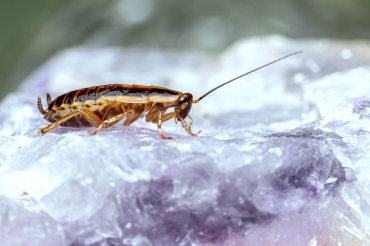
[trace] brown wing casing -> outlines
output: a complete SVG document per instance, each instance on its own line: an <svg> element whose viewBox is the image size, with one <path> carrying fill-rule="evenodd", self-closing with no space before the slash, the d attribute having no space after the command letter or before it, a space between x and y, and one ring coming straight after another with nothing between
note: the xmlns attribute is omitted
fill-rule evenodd
<svg viewBox="0 0 370 246"><path fill-rule="evenodd" d="M134 111L128 115L123 125L127 126L137 120L142 114L151 110L154 105L157 109L159 105L166 105L173 104L183 93L162 87L152 86L128 85L114 84L102 86L86 88L69 92L56 98L55 100L51 102L44 116L50 122L54 122L68 113L72 113L76 111L89 110L95 115L103 121L124 113L132 109ZM62 123L61 125L74 127L91 126L91 124L83 118L75 116ZM158 114L154 114L152 122L158 118Z"/></svg>
<svg viewBox="0 0 370 246"><path fill-rule="evenodd" d="M51 103L48 108L49 110L55 107L59 107L63 104L68 104L72 105L73 103L78 102L84 103L87 101L96 101L101 98L114 101L115 100L122 102L142 103L146 103L147 101L156 102L165 102L176 101L182 93L177 91L161 87L153 86L127 85L119 84L113 84L109 85L103 86L85 88L69 92L58 97ZM144 99L147 98L148 100Z"/></svg>
<svg viewBox="0 0 370 246"><path fill-rule="evenodd" d="M95 87L90 91L92 91L91 96L92 99L91 100L95 101L97 100L106 93L106 87L108 86L98 86L100 87ZM94 95L93 91L94 92L95 90L95 98L93 97Z"/></svg>
<svg viewBox="0 0 370 246"><path fill-rule="evenodd" d="M165 88L161 87L153 86L152 85L149 93L148 98L151 102L170 102L177 101L178 99L183 93Z"/></svg>

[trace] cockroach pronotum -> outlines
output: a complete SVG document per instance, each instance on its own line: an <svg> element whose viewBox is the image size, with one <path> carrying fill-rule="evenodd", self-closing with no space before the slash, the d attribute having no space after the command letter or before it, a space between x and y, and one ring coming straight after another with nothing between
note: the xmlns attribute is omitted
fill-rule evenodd
<svg viewBox="0 0 370 246"><path fill-rule="evenodd" d="M91 87L73 91L60 96L53 101L47 92L47 97L48 109L43 109L40 97L38 97L38 107L40 112L46 120L53 123L42 129L39 129L40 133L44 134L56 127L60 125L70 127L76 127L93 126L97 129L89 135L94 135L99 132L102 128L107 128L117 123L124 118L123 126L128 126L146 113L146 122L151 122L157 124L158 132L162 139L167 140L173 138L165 137L162 132L162 123L174 118L175 122L180 121L183 127L190 136L197 136L200 132L196 134L191 132L191 128L193 120L189 113L193 104L197 103L214 91L223 86L233 81L288 57L302 52L298 51L243 74L216 87L206 93L197 100L193 100L192 94L155 86L149 86L114 84L95 87ZM173 107L175 111L165 114L166 110ZM191 122L188 124L185 120L188 116Z"/></svg>

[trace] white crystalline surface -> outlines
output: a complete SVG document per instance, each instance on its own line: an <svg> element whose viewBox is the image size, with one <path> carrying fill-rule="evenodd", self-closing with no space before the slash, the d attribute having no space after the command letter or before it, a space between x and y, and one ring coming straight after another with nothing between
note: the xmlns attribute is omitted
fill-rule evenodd
<svg viewBox="0 0 370 246"><path fill-rule="evenodd" d="M208 245L280 245L284 246L315 245L370 245L370 44L321 40L292 41L278 36L240 40L219 56L111 48L99 49L74 48L57 55L28 78L17 91L7 96L0 104L0 245L73 246L88 245L137 246ZM194 119L193 131L203 130L199 137L192 137L172 121L164 125L164 134L173 137L175 141L164 141L159 137L154 124L147 124L143 118L126 128L119 124L90 137L93 128L59 128L39 137L35 128L42 128L46 122L37 110L37 96L41 95L46 108L45 93L50 92L53 98L72 90L97 85L117 83L162 86L192 94L196 98L217 85L240 74L297 50L304 50L303 54L292 57L243 78L211 94L199 103L194 105L190 114Z"/></svg>

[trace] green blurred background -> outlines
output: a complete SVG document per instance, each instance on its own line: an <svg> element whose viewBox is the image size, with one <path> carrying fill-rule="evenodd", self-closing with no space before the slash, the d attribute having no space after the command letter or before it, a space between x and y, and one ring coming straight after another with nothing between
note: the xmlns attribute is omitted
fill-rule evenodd
<svg viewBox="0 0 370 246"><path fill-rule="evenodd" d="M186 1L164 0L34 0L0 0L0 99L10 92L15 90L25 77L59 51L68 47L79 45L94 47L113 46L150 48L172 50L199 50L205 52L219 52L239 38L258 35L281 34L293 38L370 39L370 0L282 0L278 1L250 0L200 0Z"/></svg>

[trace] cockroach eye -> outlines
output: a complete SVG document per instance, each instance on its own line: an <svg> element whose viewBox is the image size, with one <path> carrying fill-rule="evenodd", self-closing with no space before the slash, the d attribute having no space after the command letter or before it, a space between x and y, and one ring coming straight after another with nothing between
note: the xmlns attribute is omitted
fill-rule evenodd
<svg viewBox="0 0 370 246"><path fill-rule="evenodd" d="M186 102L187 100L186 96L182 96L179 101L178 104L179 105L180 105Z"/></svg>

